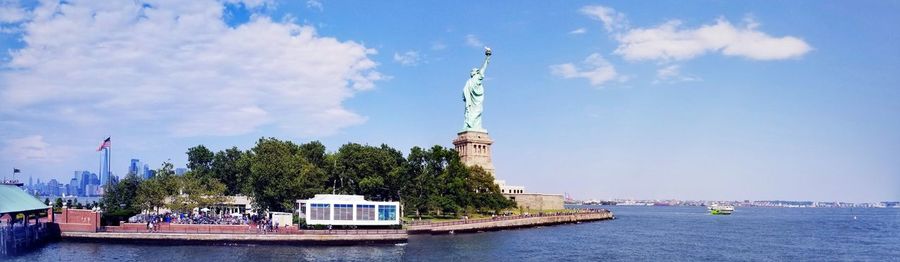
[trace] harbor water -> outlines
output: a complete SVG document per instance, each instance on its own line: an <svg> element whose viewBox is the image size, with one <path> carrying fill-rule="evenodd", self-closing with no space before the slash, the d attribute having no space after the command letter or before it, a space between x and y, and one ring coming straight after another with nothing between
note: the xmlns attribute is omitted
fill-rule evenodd
<svg viewBox="0 0 900 262"><path fill-rule="evenodd" d="M900 261L900 209L774 208L737 208L731 216L713 216L703 207L646 207L608 206L617 216L615 220L480 233L447 235L412 235L406 244L341 246L202 245L146 245L58 242L24 255L5 259L12 261L303 261L365 261L554 261L560 259L571 261L700 261L720 260L795 261Z"/></svg>

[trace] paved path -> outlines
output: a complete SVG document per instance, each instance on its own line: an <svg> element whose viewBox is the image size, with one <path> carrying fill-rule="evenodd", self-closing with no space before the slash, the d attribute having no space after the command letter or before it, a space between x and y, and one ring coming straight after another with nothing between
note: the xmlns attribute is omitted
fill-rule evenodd
<svg viewBox="0 0 900 262"><path fill-rule="evenodd" d="M103 242L146 242L169 243L200 242L229 243L297 243L330 244L377 243L390 243L405 242L409 235L405 233L395 234L362 234L358 235L342 234L233 234L179 233L116 233L100 232L96 233L88 232L62 232L61 237L65 240L98 241Z"/></svg>
<svg viewBox="0 0 900 262"><path fill-rule="evenodd" d="M554 215L549 215L526 217L500 217L492 219L462 220L410 226L408 230L410 234L438 234L451 233L472 232L496 230L514 228L532 227L539 226L592 221L614 219L613 212L597 212Z"/></svg>

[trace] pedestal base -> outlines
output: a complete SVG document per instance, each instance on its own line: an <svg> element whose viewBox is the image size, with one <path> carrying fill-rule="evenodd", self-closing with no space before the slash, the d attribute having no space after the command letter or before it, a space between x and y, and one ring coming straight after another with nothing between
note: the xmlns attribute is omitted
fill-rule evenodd
<svg viewBox="0 0 900 262"><path fill-rule="evenodd" d="M486 132L474 131L465 131L458 133L458 137L453 142L455 148L459 153L461 161L468 166L480 166L492 175L494 174L494 168L491 157L491 147L493 141Z"/></svg>

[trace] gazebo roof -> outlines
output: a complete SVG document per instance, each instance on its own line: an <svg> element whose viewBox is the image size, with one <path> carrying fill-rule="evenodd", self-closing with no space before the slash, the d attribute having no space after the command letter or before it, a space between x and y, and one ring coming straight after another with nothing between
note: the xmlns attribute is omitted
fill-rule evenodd
<svg viewBox="0 0 900 262"><path fill-rule="evenodd" d="M47 210L49 207L37 199L16 186L10 185L0 185L0 214L22 212L40 210Z"/></svg>

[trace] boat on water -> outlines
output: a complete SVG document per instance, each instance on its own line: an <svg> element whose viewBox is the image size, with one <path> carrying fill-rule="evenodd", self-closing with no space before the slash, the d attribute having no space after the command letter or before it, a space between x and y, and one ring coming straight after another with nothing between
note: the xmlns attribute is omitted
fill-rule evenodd
<svg viewBox="0 0 900 262"><path fill-rule="evenodd" d="M599 201L593 199L589 200L583 201L582 205L600 205L600 201Z"/></svg>
<svg viewBox="0 0 900 262"><path fill-rule="evenodd" d="M725 205L713 204L708 207L709 210L712 215L730 215L734 210L734 206L729 205Z"/></svg>

